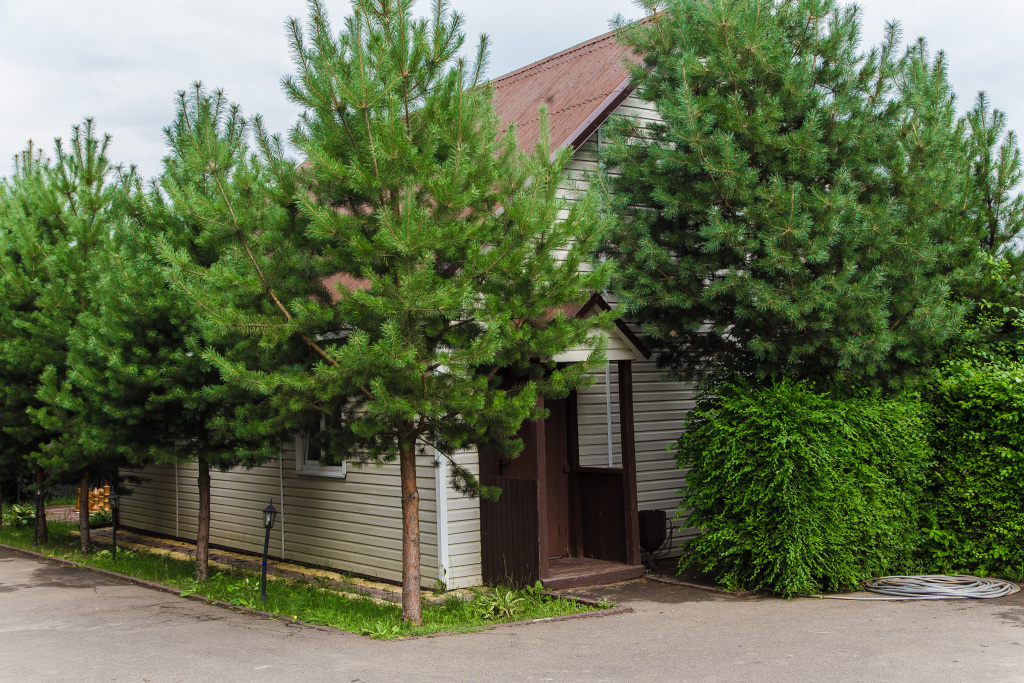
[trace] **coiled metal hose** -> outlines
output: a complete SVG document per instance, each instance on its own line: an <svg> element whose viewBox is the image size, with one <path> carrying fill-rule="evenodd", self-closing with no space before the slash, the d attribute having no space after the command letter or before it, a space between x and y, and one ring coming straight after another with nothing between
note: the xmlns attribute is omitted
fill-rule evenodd
<svg viewBox="0 0 1024 683"><path fill-rule="evenodd" d="M1017 593L1020 589L1018 585L1004 580L961 575L950 576L942 575L918 575L914 576L889 576L866 581L864 585L867 591L885 596L822 596L837 599L862 600L935 600L958 599L985 599L1003 597Z"/></svg>

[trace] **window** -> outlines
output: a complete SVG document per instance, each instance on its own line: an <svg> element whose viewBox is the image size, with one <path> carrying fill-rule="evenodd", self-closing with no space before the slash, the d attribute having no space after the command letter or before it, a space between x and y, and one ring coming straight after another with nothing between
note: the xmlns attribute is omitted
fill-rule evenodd
<svg viewBox="0 0 1024 683"><path fill-rule="evenodd" d="M347 471L346 463L343 459L339 462L331 462L327 453L322 446L322 438L327 431L332 420L326 416L322 416L319 425L312 430L300 433L296 438L296 472L301 475L306 475L339 478L345 478Z"/></svg>

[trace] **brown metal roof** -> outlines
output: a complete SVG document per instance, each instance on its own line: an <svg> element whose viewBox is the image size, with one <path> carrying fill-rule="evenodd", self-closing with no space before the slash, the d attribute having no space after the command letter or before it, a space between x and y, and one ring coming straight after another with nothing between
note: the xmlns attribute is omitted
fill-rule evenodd
<svg viewBox="0 0 1024 683"><path fill-rule="evenodd" d="M624 62L629 49L617 41L614 30L492 80L495 107L504 125L516 123L518 143L521 150L531 153L539 137L539 108L547 106L552 152L569 145L575 146L586 140L630 92L629 75Z"/></svg>
<svg viewBox="0 0 1024 683"><path fill-rule="evenodd" d="M330 295L332 304L337 304L341 298L340 292L342 288L352 292L361 291L367 291L371 288L371 284L369 280L346 273L342 272L322 279L322 283Z"/></svg>

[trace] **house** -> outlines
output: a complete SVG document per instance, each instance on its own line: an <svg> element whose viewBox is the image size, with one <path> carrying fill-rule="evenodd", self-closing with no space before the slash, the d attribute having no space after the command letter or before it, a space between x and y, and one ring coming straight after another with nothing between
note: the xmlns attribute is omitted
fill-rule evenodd
<svg viewBox="0 0 1024 683"><path fill-rule="evenodd" d="M684 479L667 447L678 435L694 395L687 385L661 382L659 373L642 340L622 322L608 335L609 364L591 387L549 404L550 418L523 426L524 451L519 458L506 462L487 452L459 452L453 458L503 494L498 502L467 499L449 488L445 458L427 453L417 471L421 498L422 583L458 588L511 578L528 583L538 578L550 587L625 579L642 574L637 515L640 510L665 510L671 520ZM285 444L279 461L246 471L212 472L211 544L259 553L263 540L261 510L270 499L280 512L270 552L282 558L394 581L402 580L401 507L398 465L321 467L306 438ZM602 123L615 113L655 119L652 106L633 97L623 60L626 52L610 32L493 80L497 110L506 122L517 122L519 146L531 150L539 137L539 107L548 109L553 150L570 147L575 153L567 173L564 195L569 201L582 173L594 168ZM187 539L196 538L198 500L195 465L147 467L141 474L149 480L121 502L121 522L126 527ZM608 303L596 294L585 305L568 313L584 317ZM566 364L583 359L578 349L555 359Z"/></svg>

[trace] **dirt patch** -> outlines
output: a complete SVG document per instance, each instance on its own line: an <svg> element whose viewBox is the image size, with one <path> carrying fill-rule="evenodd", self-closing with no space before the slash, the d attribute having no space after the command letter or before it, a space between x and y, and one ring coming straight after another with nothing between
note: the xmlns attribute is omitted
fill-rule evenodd
<svg viewBox="0 0 1024 683"><path fill-rule="evenodd" d="M53 506L45 508L45 513L47 521L52 521L70 523L77 523L79 515L76 506L70 505L66 506Z"/></svg>

